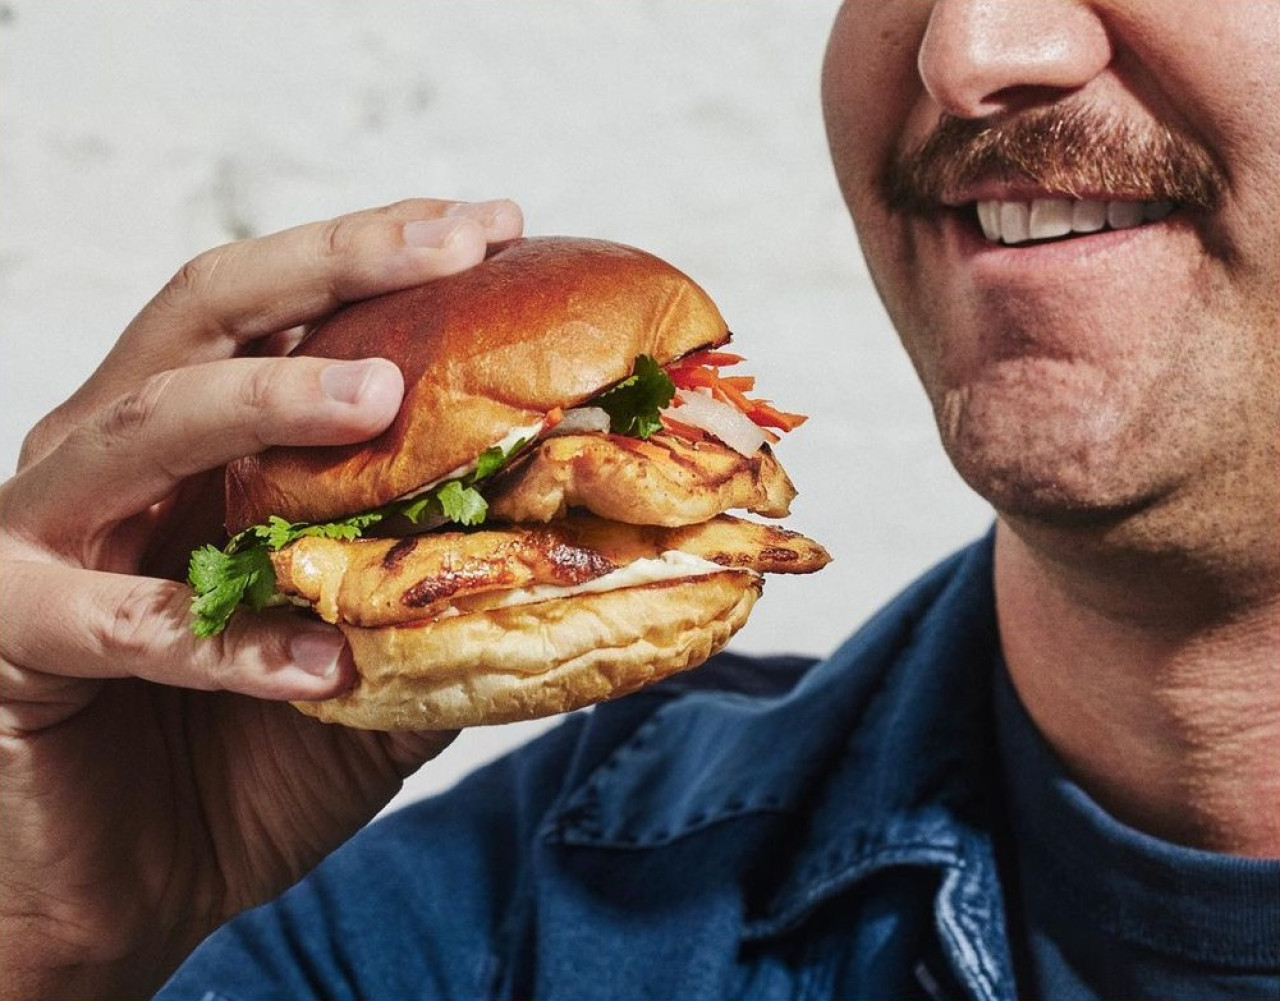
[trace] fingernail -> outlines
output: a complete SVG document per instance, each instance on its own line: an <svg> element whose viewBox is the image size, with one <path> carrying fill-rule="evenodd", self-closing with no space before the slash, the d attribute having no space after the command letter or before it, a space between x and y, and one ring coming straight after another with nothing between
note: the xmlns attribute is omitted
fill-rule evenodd
<svg viewBox="0 0 1280 1001"><path fill-rule="evenodd" d="M447 217L431 220L417 220L406 223L403 227L403 238L406 245L413 248L438 249L446 245L460 224L458 219Z"/></svg>
<svg viewBox="0 0 1280 1001"><path fill-rule="evenodd" d="M320 376L321 387L326 396L335 401L350 404L357 404L366 399L387 370L387 363L377 359L365 359L357 361L335 363L325 367Z"/></svg>
<svg viewBox="0 0 1280 1001"><path fill-rule="evenodd" d="M331 678L337 673L340 659L346 645L344 637L335 629L317 630L296 634L290 641L289 649L291 658L295 666L307 673L320 678Z"/></svg>

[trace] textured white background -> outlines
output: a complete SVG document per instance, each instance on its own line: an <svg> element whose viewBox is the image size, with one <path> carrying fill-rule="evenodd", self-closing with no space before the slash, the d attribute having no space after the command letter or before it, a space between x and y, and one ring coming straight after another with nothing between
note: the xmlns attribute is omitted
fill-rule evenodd
<svg viewBox="0 0 1280 1001"><path fill-rule="evenodd" d="M514 197L525 207L529 232L599 236L636 244L666 257L699 280L719 302L766 395L813 418L778 449L801 491L791 524L828 544L836 562L818 578L772 578L736 649L824 654L899 586L987 525L989 511L961 485L941 454L925 402L864 272L828 163L818 105L818 69L835 0L419 0L411 3L316 0L109 3L12 0L0 4L0 395L4 409L0 464L12 470L24 431L84 379L130 317L183 261L211 245L413 195L467 198ZM405 796L435 789L537 727L519 726L470 732L412 783Z"/></svg>

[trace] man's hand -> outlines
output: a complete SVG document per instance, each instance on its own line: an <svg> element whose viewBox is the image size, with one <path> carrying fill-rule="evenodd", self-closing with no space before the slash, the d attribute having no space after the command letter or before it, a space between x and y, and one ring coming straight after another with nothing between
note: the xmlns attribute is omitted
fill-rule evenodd
<svg viewBox="0 0 1280 1001"><path fill-rule="evenodd" d="M202 937L234 913L279 893L372 817L413 769L448 743L448 734L372 734L319 724L281 700L326 698L352 684L353 670L338 630L282 611L236 616L225 634L200 641L189 630L190 590L180 581L190 549L220 535L223 464L275 444L337 444L367 439L390 424L404 389L398 370L387 361L343 362L279 356L311 325L343 303L460 271L482 260L488 244L520 235L521 215L511 202L468 204L415 200L216 249L194 259L142 310L89 381L27 437L17 475L0 487L0 980L5 996L142 996L154 989Z"/></svg>

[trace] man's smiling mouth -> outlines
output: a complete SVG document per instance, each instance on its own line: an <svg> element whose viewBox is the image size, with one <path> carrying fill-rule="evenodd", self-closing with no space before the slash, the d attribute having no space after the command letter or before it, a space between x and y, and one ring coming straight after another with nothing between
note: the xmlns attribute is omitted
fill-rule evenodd
<svg viewBox="0 0 1280 1001"><path fill-rule="evenodd" d="M1177 206L1167 201L1111 201L1046 198L1027 201L1013 200L981 200L973 203L981 230L987 241L1008 245L1058 239L1110 230L1126 229L1162 220L1171 214Z"/></svg>

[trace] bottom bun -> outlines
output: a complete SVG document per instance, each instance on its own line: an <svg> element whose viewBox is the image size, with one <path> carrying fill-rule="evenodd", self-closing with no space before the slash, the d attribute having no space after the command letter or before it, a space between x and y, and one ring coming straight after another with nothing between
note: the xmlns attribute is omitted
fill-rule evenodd
<svg viewBox="0 0 1280 1001"><path fill-rule="evenodd" d="M630 692L679 671L699 665L720 648L745 622L761 590L761 578L755 573L729 570L693 577L465 614L425 624L371 628L343 626L361 679L351 691L326 701L294 703L300 710L323 721L376 731L450 729L539 718L570 711Z"/></svg>

